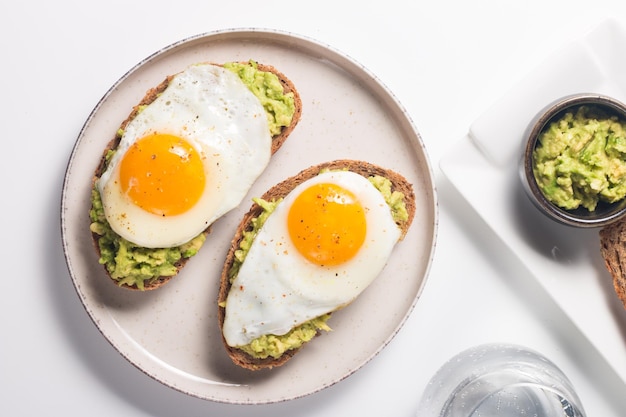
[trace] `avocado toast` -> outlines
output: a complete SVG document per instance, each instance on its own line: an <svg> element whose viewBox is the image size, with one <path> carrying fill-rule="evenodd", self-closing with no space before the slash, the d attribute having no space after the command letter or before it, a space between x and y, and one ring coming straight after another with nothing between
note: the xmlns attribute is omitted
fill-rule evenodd
<svg viewBox="0 0 626 417"><path fill-rule="evenodd" d="M132 110L127 119L122 122L117 133L103 151L103 155L92 180L92 206L90 212L90 230L100 261L111 280L121 287L133 290L151 290L161 287L179 272L190 258L196 254L209 234L210 224L200 233L190 241L176 247L154 248L142 247L122 238L112 230L105 217L100 194L96 186L98 181L106 169L120 142L123 133L127 126L147 106L155 101L168 87L177 74L166 76L163 82L147 91L144 97ZM255 87L248 78L258 75L273 84L275 89L283 89L278 93L282 99L288 98L291 114L287 122L283 119L271 136L271 155L278 151L300 120L302 109L302 102L293 82L272 66L251 62L231 63L220 65L236 73L256 96ZM263 106L269 119L276 118L271 102Z"/></svg>
<svg viewBox="0 0 626 417"><path fill-rule="evenodd" d="M372 183L384 198L384 204L387 208L388 215L393 216L393 228L398 227L398 241L404 238L413 220L416 208L414 191L411 184L400 174L367 162L351 160L337 160L310 167L272 187L256 201L242 219L233 238L222 270L218 300L218 323L222 333L223 344L230 358L236 365L251 370L267 369L283 365L297 353L308 342L323 331L331 330L326 323L334 310L297 325L286 334L278 335L267 335L253 341L249 346L231 346L224 335L224 324L226 319L228 306L227 301L240 268L246 260L247 253L267 218L271 216L275 206L293 190L306 181L314 178L324 172L345 171L358 174Z"/></svg>

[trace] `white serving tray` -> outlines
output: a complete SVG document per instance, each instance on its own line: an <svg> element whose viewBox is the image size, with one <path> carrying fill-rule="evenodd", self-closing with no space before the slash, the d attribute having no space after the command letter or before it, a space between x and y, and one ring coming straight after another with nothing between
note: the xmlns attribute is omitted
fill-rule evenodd
<svg viewBox="0 0 626 417"><path fill-rule="evenodd" d="M604 93L621 100L626 100L626 33L617 23L609 20L558 50L490 108L472 124L468 133L439 162L444 174L498 236L519 258L541 285L608 362L626 384L626 310L615 294L611 278L600 255L598 229L578 230L557 224L539 213L524 194L518 174L524 131L535 114L551 101L567 94L582 92Z"/></svg>

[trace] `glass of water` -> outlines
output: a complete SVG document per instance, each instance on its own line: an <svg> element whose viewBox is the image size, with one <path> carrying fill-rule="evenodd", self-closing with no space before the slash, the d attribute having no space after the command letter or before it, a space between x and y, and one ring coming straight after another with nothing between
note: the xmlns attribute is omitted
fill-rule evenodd
<svg viewBox="0 0 626 417"><path fill-rule="evenodd" d="M585 413L578 397L569 380L557 366L541 354L525 347L508 344L484 344L466 350L458 354L445 363L432 378L424 392L418 408L417 417L489 417L493 416L514 417L585 417Z"/></svg>

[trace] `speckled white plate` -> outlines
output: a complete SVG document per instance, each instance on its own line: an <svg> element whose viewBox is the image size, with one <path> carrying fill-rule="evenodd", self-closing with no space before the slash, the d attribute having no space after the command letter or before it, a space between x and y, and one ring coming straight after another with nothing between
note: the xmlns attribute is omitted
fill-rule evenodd
<svg viewBox="0 0 626 417"><path fill-rule="evenodd" d="M379 80L364 67L326 45L294 34L258 29L216 31L190 38L169 46L142 61L125 75L105 94L85 123L69 160L62 196L62 239L70 275L85 309L106 339L130 362L155 379L172 388L196 397L222 402L256 404L284 401L316 392L349 376L376 355L400 329L419 297L429 271L435 246L437 226L437 202L431 167L421 139L406 111ZM223 62L250 59L274 65L295 82L303 101L303 115L300 123L239 207L218 221L201 252L191 260L181 274L162 289L143 293L120 289L106 277L92 246L88 225L90 182L103 150L121 122L149 88L159 83L166 75L180 71L190 64L202 61ZM222 347L216 316L216 303L219 275L229 242L242 215L249 209L252 196L259 195L272 185L311 165L339 158L361 159L396 170L413 183L417 200L417 216L406 238L399 243L381 276L349 307L335 314L329 323L335 331L320 336L283 367L268 371L250 372L234 366Z"/></svg>

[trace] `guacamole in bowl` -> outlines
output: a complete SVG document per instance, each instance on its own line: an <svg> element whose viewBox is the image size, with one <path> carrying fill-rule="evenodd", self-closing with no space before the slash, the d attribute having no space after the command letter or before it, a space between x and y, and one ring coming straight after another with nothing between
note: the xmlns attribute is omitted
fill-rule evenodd
<svg viewBox="0 0 626 417"><path fill-rule="evenodd" d="M596 227L603 226L616 220L626 213L626 105L610 97L596 94L576 94L561 99L549 105L536 116L529 126L521 166L522 183L532 202L547 216L561 223L578 227Z"/></svg>

